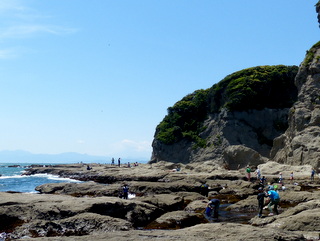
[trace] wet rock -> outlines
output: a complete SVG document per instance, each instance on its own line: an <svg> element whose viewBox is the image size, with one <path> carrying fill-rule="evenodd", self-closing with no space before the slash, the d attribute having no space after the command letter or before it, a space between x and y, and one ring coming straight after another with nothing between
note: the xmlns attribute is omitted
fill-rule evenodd
<svg viewBox="0 0 320 241"><path fill-rule="evenodd" d="M140 200L139 201L148 203L158 207L166 212L171 211L182 209L184 202L183 198L175 195L169 194L157 194L159 195L154 195L137 198L136 200Z"/></svg>
<svg viewBox="0 0 320 241"><path fill-rule="evenodd" d="M50 221L38 220L33 220L22 225L18 228L12 233L10 235L11 238L18 238L22 236L43 237L64 236L68 236L75 235L73 236L88 235L94 233L98 233L120 231L127 231L133 229L132 224L129 222L122 219L114 218L93 213L83 213L68 218L57 220Z"/></svg>
<svg viewBox="0 0 320 241"><path fill-rule="evenodd" d="M196 200L192 202L187 205L184 210L190 212L203 213L207 205L209 200Z"/></svg>
<svg viewBox="0 0 320 241"><path fill-rule="evenodd" d="M319 227L320 221L319 215L316 214L320 211L320 200L313 200L307 202L296 205L296 206L286 210L279 215L262 219L256 218L251 220L252 225L260 226L264 225L267 227L280 229L290 231L295 231L302 234L308 234L308 232L318 232L320 231Z"/></svg>
<svg viewBox="0 0 320 241"><path fill-rule="evenodd" d="M196 225L201 223L208 222L204 217L202 214L191 213L183 211L175 211L173 212L169 212L165 214L158 218L147 226L146 229L179 229Z"/></svg>
<svg viewBox="0 0 320 241"><path fill-rule="evenodd" d="M40 238L35 240L40 241L85 241L89 240L102 241L108 240L115 241L140 240L167 240L165 241L190 240L204 241L211 240L223 240L227 241L242 240L257 240L266 241L275 240L298 241L306 240L301 234L290 231L278 230L280 229L256 227L249 225L229 223L209 223L205 224L201 224L178 230L172 230L168 231L164 230L133 230L129 232L120 232L118 231L101 234L86 236L50 238Z"/></svg>
<svg viewBox="0 0 320 241"><path fill-rule="evenodd" d="M153 205L137 201L125 200L111 197L81 198L77 198L65 195L52 195L24 194L18 193L14 194L8 193L0 193L0 221L10 221L7 226L3 228L3 225L1 231L11 232L15 227L18 231L20 226L23 227L30 227L29 223L40 223L42 227L57 227L57 231L64 227L60 221L70 218L80 219L78 215L83 214L83 218L87 213L101 215L107 217L122 219L136 227L146 225L163 213L160 209ZM28 235L32 235L34 229L31 228Z"/></svg>
<svg viewBox="0 0 320 241"><path fill-rule="evenodd" d="M255 218L251 219L257 212L257 194L258 182L249 182L244 179L244 169L236 170L214 170L210 173L198 173L191 170L182 165L183 170L179 172L172 172L168 163L161 167L159 163L142 166L138 169L131 168L132 175L126 170L130 168L116 168L104 165L93 166L93 170L84 170L76 165L71 167L59 166L57 171L54 166L49 168L53 173L57 172L64 176L70 173L76 176L84 175L89 180L110 175L114 177L112 185L93 182L54 184L48 184L37 187L38 192L46 194L0 193L0 221L6 223L1 231L10 232L13 238L32 237L39 237L39 240L139 240L144 238L150 240L188 240L192 239L203 240L213 239L230 240L249 240L254 237L246 232L252 232L256 235L270 233L269 236L254 236L260 240L280 239L289 240L302 240L306 237L313 237L316 228L309 224L305 231L288 231L301 226L289 226L290 216L300 215L299 218L304 222L311 213L307 212L309 209L318 212L317 203L311 204L320 199L319 185L317 181L310 183L309 177L302 175L307 168L294 169L298 183L285 184L287 188L285 192L281 192L280 215L261 219ZM210 227L200 223L208 222L203 214L208 202L212 198L218 198L221 202L219 222L229 228L222 228L220 223L212 223ZM273 169L289 171L285 165L269 166L262 164L265 172L268 180L277 181L277 175L273 173ZM136 193L136 198L125 200L117 197L124 183L128 184L130 193ZM161 178L150 181L145 181L146 173L149 169L158 173ZM210 187L209 197L201 196L199 187L205 181ZM125 179L130 181L123 181L122 175L128 175ZM247 225L239 226L235 223L246 223ZM250 219L253 226L247 224ZM161 228L171 230L153 230ZM282 224L285 229L278 229ZM266 216L269 211L263 211ZM309 206L300 206L307 203ZM223 236L220 232L225 232Z"/></svg>
<svg viewBox="0 0 320 241"><path fill-rule="evenodd" d="M50 183L41 185L36 187L35 190L43 194L62 194L80 197L83 196L117 196L118 192L119 186L116 187L108 185L96 183L91 181L90 182L76 183Z"/></svg>

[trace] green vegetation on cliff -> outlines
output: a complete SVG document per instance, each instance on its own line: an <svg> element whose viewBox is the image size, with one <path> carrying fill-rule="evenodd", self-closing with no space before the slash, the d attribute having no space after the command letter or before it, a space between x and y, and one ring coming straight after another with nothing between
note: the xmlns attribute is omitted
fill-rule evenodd
<svg viewBox="0 0 320 241"><path fill-rule="evenodd" d="M306 53L306 56L302 64L302 65L306 67L307 66L311 63L314 58L315 54L315 53L320 46L320 41L318 42L311 47L310 50L309 49ZM319 59L316 60L319 61Z"/></svg>
<svg viewBox="0 0 320 241"><path fill-rule="evenodd" d="M269 108L273 109L291 107L297 96L297 90L294 84L294 79L298 71L298 66L290 66L278 65L276 66L260 66L239 71L227 76L221 81L212 87L209 92L208 99L210 108L209 112L216 112L225 107L231 111L244 111L250 109L258 109Z"/></svg>
<svg viewBox="0 0 320 241"><path fill-rule="evenodd" d="M165 144L173 144L185 138L192 140L198 147L205 147L207 142L198 135L204 130L203 122L209 114L219 112L222 108L226 108L230 111L245 111L251 109L261 109L266 108L279 109L291 107L297 97L297 90L294 84L294 79L298 71L298 66L290 66L279 65L275 66L260 66L246 69L239 71L227 76L222 80L208 89L204 90L198 90L193 93L186 96L172 107L168 107L168 113L156 129L155 138Z"/></svg>
<svg viewBox="0 0 320 241"><path fill-rule="evenodd" d="M163 120L157 127L156 134L156 138L166 144L172 144L179 141L183 138L189 138L193 140L200 144L203 140L197 135L201 132L202 124L203 120L206 118L208 109L207 104L208 90L198 90L193 93L186 96L181 100L176 103L173 107L168 107L168 113Z"/></svg>

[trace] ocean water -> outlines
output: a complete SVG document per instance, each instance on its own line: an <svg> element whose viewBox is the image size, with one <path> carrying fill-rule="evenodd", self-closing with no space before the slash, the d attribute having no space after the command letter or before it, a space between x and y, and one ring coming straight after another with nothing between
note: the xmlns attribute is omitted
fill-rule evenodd
<svg viewBox="0 0 320 241"><path fill-rule="evenodd" d="M24 163L0 163L0 192L10 191L17 192L21 192L36 193L35 188L40 185L48 183L74 182L81 182L76 180L65 178L60 178L57 176L45 174L39 174L28 176L23 176L22 173L32 164ZM46 165L45 163L40 165ZM50 165L54 165L51 162Z"/></svg>

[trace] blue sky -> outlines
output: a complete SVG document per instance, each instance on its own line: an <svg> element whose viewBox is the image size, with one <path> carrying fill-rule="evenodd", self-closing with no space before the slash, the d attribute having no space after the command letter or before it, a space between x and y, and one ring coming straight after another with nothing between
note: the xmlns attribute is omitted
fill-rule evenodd
<svg viewBox="0 0 320 241"><path fill-rule="evenodd" d="M0 108L1 112L0 125L0 150L25 150L34 153L56 154L66 152L74 152L107 156L150 159L152 151L151 145L156 127L166 114L169 107L186 95L196 90L209 88L229 74L245 68L261 65L300 65L307 50L319 40L319 29L314 5L318 1L294 0L275 1L239 0L220 1L216 0L138 0L134 1L124 0L66 0L62 1L48 0L0 0Z"/></svg>

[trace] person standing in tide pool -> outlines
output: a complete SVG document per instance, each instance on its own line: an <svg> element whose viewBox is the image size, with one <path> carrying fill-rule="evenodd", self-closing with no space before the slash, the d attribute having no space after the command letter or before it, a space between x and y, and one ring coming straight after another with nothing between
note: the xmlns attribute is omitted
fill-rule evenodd
<svg viewBox="0 0 320 241"><path fill-rule="evenodd" d="M219 212L220 200L216 199L211 199L213 200L210 200L207 207L211 209L210 211L210 215L212 215L212 214L211 214L213 210L213 217L214 218L218 218ZM206 214L208 212L209 214L209 210L206 210Z"/></svg>
<svg viewBox="0 0 320 241"><path fill-rule="evenodd" d="M280 200L280 198L279 193L273 190L269 190L268 192L269 202L268 207L270 211L269 216L273 216L273 210L276 215L280 214L278 212L277 206L278 207ZM273 209L272 211L272 207L273 205Z"/></svg>

